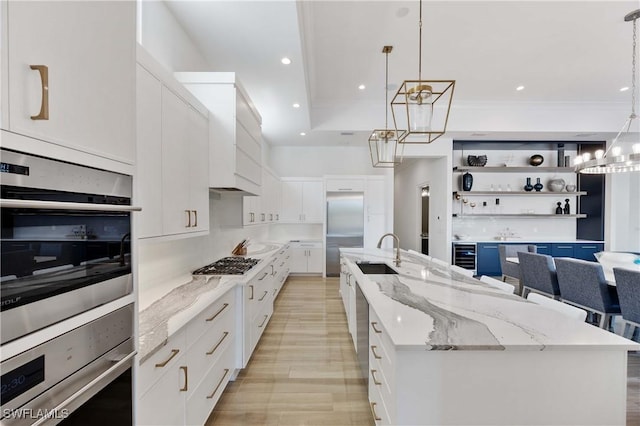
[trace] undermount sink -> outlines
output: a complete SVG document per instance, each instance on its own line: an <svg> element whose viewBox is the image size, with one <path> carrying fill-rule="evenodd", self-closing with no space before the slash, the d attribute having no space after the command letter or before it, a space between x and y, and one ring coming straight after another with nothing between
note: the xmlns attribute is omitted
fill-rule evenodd
<svg viewBox="0 0 640 426"><path fill-rule="evenodd" d="M357 263L357 265L364 274L399 274L395 270L390 267L385 263L370 263L364 262L362 263Z"/></svg>

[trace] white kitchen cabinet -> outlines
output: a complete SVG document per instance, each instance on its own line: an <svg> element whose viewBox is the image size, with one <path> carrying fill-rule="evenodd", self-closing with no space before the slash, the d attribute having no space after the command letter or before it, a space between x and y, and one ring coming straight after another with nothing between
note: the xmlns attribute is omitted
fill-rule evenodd
<svg viewBox="0 0 640 426"><path fill-rule="evenodd" d="M211 148L209 158L210 175L209 187L221 191L241 191L253 195L260 195L262 182L262 146L261 117L246 92L237 80L234 72L181 72L174 75L212 113L209 125L209 141Z"/></svg>
<svg viewBox="0 0 640 426"><path fill-rule="evenodd" d="M321 179L308 179L282 178L282 197L280 222L285 223L322 223L324 220L324 203L323 183Z"/></svg>
<svg viewBox="0 0 640 426"><path fill-rule="evenodd" d="M293 242L290 244L291 248L291 273L322 273L323 269L323 246L322 242Z"/></svg>
<svg viewBox="0 0 640 426"><path fill-rule="evenodd" d="M231 289L167 339L167 343L139 366L137 378L138 399L137 410L137 425L187 425L204 424L214 407L226 385L235 372L237 318L236 313L236 289Z"/></svg>
<svg viewBox="0 0 640 426"><path fill-rule="evenodd" d="M205 235L209 228L208 149L208 112L164 70L144 53L140 52L141 63L137 69L137 134L138 138L137 192L143 210L137 219L139 238L170 236Z"/></svg>
<svg viewBox="0 0 640 426"><path fill-rule="evenodd" d="M142 426L149 425L179 425L184 423L184 415L185 393L188 385L187 368L185 363L186 333L182 330L169 337L166 344L138 367L137 382L137 392L139 396L137 406L137 424Z"/></svg>
<svg viewBox="0 0 640 426"><path fill-rule="evenodd" d="M260 196L243 196L243 225L254 225L264 223L262 212L261 205L262 201Z"/></svg>
<svg viewBox="0 0 640 426"><path fill-rule="evenodd" d="M26 139L3 137L3 146L19 150L35 151L39 154L69 161L73 153L78 151L128 164L134 164L136 135L135 111L136 81L136 2L28 1L4 1L2 5L2 28L3 34L2 57L2 113L1 128L13 134L24 135ZM43 116L48 111L48 119L31 119L35 116ZM42 73L31 66L43 66ZM90 155L87 162L93 164Z"/></svg>
<svg viewBox="0 0 640 426"><path fill-rule="evenodd" d="M266 169L263 169L263 174L261 192L261 196L243 196L243 225L269 224L278 222L280 217L280 182L278 177Z"/></svg>
<svg viewBox="0 0 640 426"><path fill-rule="evenodd" d="M376 247L378 239L387 232L391 232L386 228L385 201L386 197L385 190L385 181L383 177L376 177L368 176L366 182L364 201L365 203L364 212L365 216L364 221L364 248L372 248Z"/></svg>

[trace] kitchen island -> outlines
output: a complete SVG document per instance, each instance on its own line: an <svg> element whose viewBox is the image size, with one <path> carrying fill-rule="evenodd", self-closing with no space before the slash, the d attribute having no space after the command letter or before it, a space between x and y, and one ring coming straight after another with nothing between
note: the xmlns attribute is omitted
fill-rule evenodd
<svg viewBox="0 0 640 426"><path fill-rule="evenodd" d="M438 265L417 254L403 252L401 267L394 266L392 251L370 249L341 249L344 271L350 282L361 290L369 306L368 348L369 396L373 414L378 424L487 425L544 424L603 425L625 425L626 415L627 351L640 350L640 345L590 325L566 318L560 314L452 271L448 266ZM384 262L399 274L363 274L357 262Z"/></svg>

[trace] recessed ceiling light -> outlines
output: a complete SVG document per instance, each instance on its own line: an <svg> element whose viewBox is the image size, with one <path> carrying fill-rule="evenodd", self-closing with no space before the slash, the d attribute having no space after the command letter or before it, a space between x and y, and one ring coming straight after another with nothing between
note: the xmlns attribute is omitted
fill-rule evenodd
<svg viewBox="0 0 640 426"><path fill-rule="evenodd" d="M525 86L520 85L520 87L519 85L516 89L517 91L521 91L524 90Z"/></svg>
<svg viewBox="0 0 640 426"><path fill-rule="evenodd" d="M299 103L295 103L291 106L293 106L293 108L300 108L300 104Z"/></svg>
<svg viewBox="0 0 640 426"><path fill-rule="evenodd" d="M624 92L630 89L628 88L630 87L626 86L621 88L620 87L620 92Z"/></svg>
<svg viewBox="0 0 640 426"><path fill-rule="evenodd" d="M301 132L300 135L301 136L306 136L306 133L305 132Z"/></svg>
<svg viewBox="0 0 640 426"><path fill-rule="evenodd" d="M291 63L291 59L288 58L288 57L284 57L281 59L281 63L285 65L290 65Z"/></svg>
<svg viewBox="0 0 640 426"><path fill-rule="evenodd" d="M362 84L358 86L358 87L359 90L363 90L367 87L363 84Z"/></svg>

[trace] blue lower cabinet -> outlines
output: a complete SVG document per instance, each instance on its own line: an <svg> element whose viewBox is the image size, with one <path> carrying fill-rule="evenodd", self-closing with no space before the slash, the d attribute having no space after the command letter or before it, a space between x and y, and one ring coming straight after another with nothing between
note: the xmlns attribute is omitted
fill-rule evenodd
<svg viewBox="0 0 640 426"><path fill-rule="evenodd" d="M498 244L492 243L477 243L477 275L501 276L501 269L498 250Z"/></svg>
<svg viewBox="0 0 640 426"><path fill-rule="evenodd" d="M574 257L574 244L570 243L552 243L551 246L551 256L556 257Z"/></svg>
<svg viewBox="0 0 640 426"><path fill-rule="evenodd" d="M552 250L551 249L551 244L549 243L529 243L535 245L536 245L537 251L540 254L551 255Z"/></svg>
<svg viewBox="0 0 640 426"><path fill-rule="evenodd" d="M604 250L604 244L600 243L592 243L586 244L588 243L582 244L578 243L574 245L574 257L580 259L591 261L596 261L594 254L595 253L599 252Z"/></svg>

